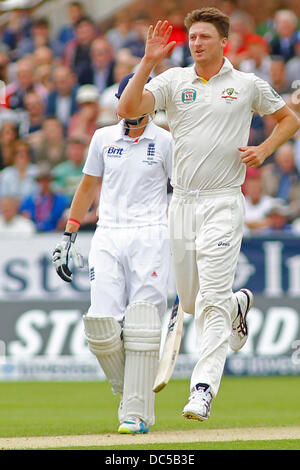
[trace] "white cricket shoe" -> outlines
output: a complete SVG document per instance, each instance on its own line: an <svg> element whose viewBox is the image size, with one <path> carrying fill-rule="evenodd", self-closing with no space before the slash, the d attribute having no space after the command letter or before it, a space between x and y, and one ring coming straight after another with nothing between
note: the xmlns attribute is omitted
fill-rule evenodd
<svg viewBox="0 0 300 470"><path fill-rule="evenodd" d="M248 335L247 315L253 304L253 294L250 290L246 289L242 289L235 293L237 301L238 308L238 312L235 318L232 323L232 331L229 340L229 344L232 350L236 351L241 349L247 341Z"/></svg>
<svg viewBox="0 0 300 470"><path fill-rule="evenodd" d="M137 417L129 417L119 426L118 433L123 434L144 434L149 432L149 428L146 423L139 418Z"/></svg>
<svg viewBox="0 0 300 470"><path fill-rule="evenodd" d="M210 410L212 399L213 398L210 390L210 386L206 384L198 384L192 388L188 403L184 408L182 413L185 418L190 419L201 421L207 420L210 415Z"/></svg>

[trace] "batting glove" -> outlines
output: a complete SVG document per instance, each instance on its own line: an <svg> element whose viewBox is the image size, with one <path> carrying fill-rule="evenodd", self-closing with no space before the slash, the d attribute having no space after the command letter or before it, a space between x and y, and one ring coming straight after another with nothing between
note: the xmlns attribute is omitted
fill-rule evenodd
<svg viewBox="0 0 300 470"><path fill-rule="evenodd" d="M77 233L73 233L65 232L60 243L57 244L53 252L52 261L56 270L58 274L63 280L67 282L71 282L73 277L72 272L69 267L69 264L71 257L76 267L82 268L84 264L82 255L77 252L74 245L77 235Z"/></svg>

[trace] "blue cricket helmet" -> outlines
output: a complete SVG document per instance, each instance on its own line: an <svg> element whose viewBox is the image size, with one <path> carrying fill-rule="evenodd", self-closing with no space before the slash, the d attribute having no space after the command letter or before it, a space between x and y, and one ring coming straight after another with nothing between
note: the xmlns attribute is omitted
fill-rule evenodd
<svg viewBox="0 0 300 470"><path fill-rule="evenodd" d="M121 96L130 79L134 76L134 73L130 73L122 79L119 85L119 87L117 93L115 94L116 98L120 99ZM151 79L151 78L149 75L147 82L148 83Z"/></svg>

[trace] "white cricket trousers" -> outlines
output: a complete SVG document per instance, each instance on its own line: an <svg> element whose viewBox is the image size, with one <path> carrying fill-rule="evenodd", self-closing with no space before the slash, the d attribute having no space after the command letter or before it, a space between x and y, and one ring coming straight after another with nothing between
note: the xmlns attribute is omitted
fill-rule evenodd
<svg viewBox="0 0 300 470"><path fill-rule="evenodd" d="M89 268L91 292L91 304L87 315L97 317L113 317L118 321L123 320L127 305L137 301L146 301L156 306L161 317L165 313L167 306L168 280L170 265L170 250L169 237L167 225L153 225L144 227L112 228L97 227L93 237L89 254Z"/></svg>
<svg viewBox="0 0 300 470"><path fill-rule="evenodd" d="M211 191L186 191L175 188L169 208L169 225L172 260L176 287L183 311L195 315L195 325L196 337L198 345L199 359L193 371L191 379L191 388L198 383L210 384L213 396L217 394L222 376L227 353L232 320L237 310L236 301L233 295L232 287L243 235L244 207L244 197L240 188L236 188Z"/></svg>

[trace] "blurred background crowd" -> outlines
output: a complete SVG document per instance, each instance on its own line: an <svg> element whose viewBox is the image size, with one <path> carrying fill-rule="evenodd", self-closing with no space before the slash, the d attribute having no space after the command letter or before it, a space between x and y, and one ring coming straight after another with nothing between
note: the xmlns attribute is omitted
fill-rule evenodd
<svg viewBox="0 0 300 470"><path fill-rule="evenodd" d="M154 76L173 66L192 66L184 22L185 13L203 6L216 6L231 17L231 31L225 54L238 70L252 72L270 83L274 90L281 95L296 113L300 114L300 2L293 0L288 1L266 0L262 3L257 0L184 1L154 0L128 2L104 20L96 21L87 11L88 0L69 2L63 26L55 33L48 17L39 15L37 9L32 7L28 1L16 0L10 2L10 9L5 11L5 20L0 23L0 82L2 86L0 93L0 237L26 236L36 232L60 231L64 229L71 201L80 180L89 142L95 130L118 122L115 93L122 78L134 70L143 55L148 26L159 19L168 19L173 26L172 40L176 39L177 45L169 58L153 70ZM248 169L243 190L246 200L245 235L282 233L300 234L300 135L295 135L293 139L282 146L258 169ZM254 115L248 145L259 145L272 131L274 125L270 118ZM97 221L98 195L80 230L93 230ZM158 112L153 118L157 124L169 129L164 112Z"/></svg>

